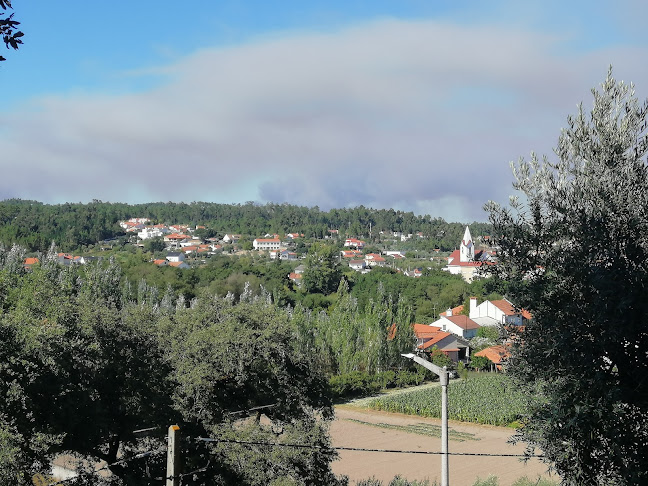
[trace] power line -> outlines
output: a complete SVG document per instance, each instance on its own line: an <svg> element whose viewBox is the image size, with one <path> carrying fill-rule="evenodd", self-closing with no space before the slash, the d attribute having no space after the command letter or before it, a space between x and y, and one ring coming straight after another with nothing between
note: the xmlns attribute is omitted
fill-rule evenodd
<svg viewBox="0 0 648 486"><path fill-rule="evenodd" d="M287 447L318 450L323 449L368 452L394 453L407 454L441 455L444 452L432 451L408 450L378 449L339 446L337 447L330 447L307 444L281 443L273 443L257 441L244 441L232 439L218 439L198 437L193 440L205 442L230 443L244 445L254 445L276 447ZM463 456L507 457L545 458L545 455L509 454L481 453L456 452L449 452L448 455Z"/></svg>

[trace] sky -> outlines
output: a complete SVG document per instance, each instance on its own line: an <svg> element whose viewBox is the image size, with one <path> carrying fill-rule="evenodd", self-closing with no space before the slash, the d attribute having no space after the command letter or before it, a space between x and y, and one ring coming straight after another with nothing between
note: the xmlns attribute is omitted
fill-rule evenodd
<svg viewBox="0 0 648 486"><path fill-rule="evenodd" d="M360 206L403 210L459 222L487 221L483 206L489 199L504 203L513 192L510 162L534 153L552 155L562 128L581 103L591 109L591 89L603 81L611 65L616 79L634 83L640 100L648 95L648 41L644 26L648 5L638 0L584 1L301 0L88 1L12 0L15 19L21 22L24 44L18 51L1 49L8 60L0 64L0 198L31 199L47 203L102 201L136 203L157 201L239 203L286 203L327 209Z"/></svg>

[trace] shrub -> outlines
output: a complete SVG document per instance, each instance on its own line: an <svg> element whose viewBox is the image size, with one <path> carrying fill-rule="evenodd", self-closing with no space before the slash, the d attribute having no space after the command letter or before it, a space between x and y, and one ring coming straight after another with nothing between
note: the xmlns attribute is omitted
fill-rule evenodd
<svg viewBox="0 0 648 486"><path fill-rule="evenodd" d="M470 362L470 367L476 370L481 370L488 369L492 365L492 361L488 358L484 356L472 356Z"/></svg>

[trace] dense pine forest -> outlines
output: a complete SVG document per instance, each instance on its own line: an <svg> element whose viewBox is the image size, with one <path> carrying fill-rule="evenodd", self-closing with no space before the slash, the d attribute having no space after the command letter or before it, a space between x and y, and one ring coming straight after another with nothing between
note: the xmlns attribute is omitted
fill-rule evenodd
<svg viewBox="0 0 648 486"><path fill-rule="evenodd" d="M317 207L309 208L295 205L270 203L262 205L251 202L243 204L222 204L203 202L180 203L160 202L134 205L96 201L89 203L44 204L36 201L10 199L0 202L0 240L6 245L17 243L31 251L46 251L52 242L65 251L73 251L124 234L117 222L134 217L145 217L156 223L203 225L215 233L237 233L254 237L268 233L284 234L290 232L299 232L310 238L324 238L330 229L338 230L341 235L361 236L372 242L380 241L381 232L421 233L427 238L418 243L422 248L448 250L457 248L466 223L450 223L440 218L389 209L370 209L363 206L322 211ZM473 236L490 234L489 224L476 222L470 224Z"/></svg>

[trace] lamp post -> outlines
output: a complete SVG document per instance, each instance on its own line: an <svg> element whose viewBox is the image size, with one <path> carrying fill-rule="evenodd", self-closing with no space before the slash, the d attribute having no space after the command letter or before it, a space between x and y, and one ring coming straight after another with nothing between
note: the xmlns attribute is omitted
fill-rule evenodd
<svg viewBox="0 0 648 486"><path fill-rule="evenodd" d="M447 388L449 379L449 375L446 366L442 368L412 353L402 354L402 356L412 360L433 372L439 377L442 390L441 441L441 456L442 460L441 467L441 486L449 486L448 439L448 401Z"/></svg>

